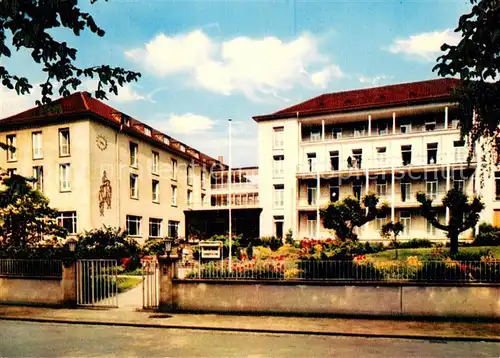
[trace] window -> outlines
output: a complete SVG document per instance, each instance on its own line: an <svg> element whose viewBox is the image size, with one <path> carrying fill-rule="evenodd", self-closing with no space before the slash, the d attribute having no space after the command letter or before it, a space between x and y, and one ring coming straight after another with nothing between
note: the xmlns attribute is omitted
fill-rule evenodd
<svg viewBox="0 0 500 358"><path fill-rule="evenodd" d="M43 166L34 166L33 169L33 176L34 180L33 187L34 190L43 191Z"/></svg>
<svg viewBox="0 0 500 358"><path fill-rule="evenodd" d="M307 190L307 201L308 205L316 205L317 201L317 189L316 184L309 184Z"/></svg>
<svg viewBox="0 0 500 358"><path fill-rule="evenodd" d="M274 207L283 207L284 205L284 185L274 185Z"/></svg>
<svg viewBox="0 0 500 358"><path fill-rule="evenodd" d="M381 197L385 197L387 194L387 184L385 179L378 179L376 184L376 188L377 196Z"/></svg>
<svg viewBox="0 0 500 358"><path fill-rule="evenodd" d="M354 129L354 137L361 137L365 135L365 127L363 126L361 126Z"/></svg>
<svg viewBox="0 0 500 358"><path fill-rule="evenodd" d="M436 180L428 180L426 183L426 194L429 198L434 200L437 198L438 186L438 181Z"/></svg>
<svg viewBox="0 0 500 358"><path fill-rule="evenodd" d="M70 135L69 128L63 128L59 129L59 155L62 156L69 156L70 154Z"/></svg>
<svg viewBox="0 0 500 358"><path fill-rule="evenodd" d="M136 174L130 174L130 196L131 198L138 199L138 175Z"/></svg>
<svg viewBox="0 0 500 358"><path fill-rule="evenodd" d="M164 136L163 139L164 144L169 145L170 145L170 139L168 137Z"/></svg>
<svg viewBox="0 0 500 358"><path fill-rule="evenodd" d="M431 221L427 220L426 221L426 231L429 236L436 236L436 227L431 224Z"/></svg>
<svg viewBox="0 0 500 358"><path fill-rule="evenodd" d="M339 151L330 151L330 168L332 171L336 171L339 170Z"/></svg>
<svg viewBox="0 0 500 358"><path fill-rule="evenodd" d="M339 180L337 177L335 180L334 178L330 184L330 202L335 202L339 200L340 196L340 189Z"/></svg>
<svg viewBox="0 0 500 358"><path fill-rule="evenodd" d="M400 128L400 133L403 134L410 133L411 131L411 123L407 122L409 123L401 123Z"/></svg>
<svg viewBox="0 0 500 358"><path fill-rule="evenodd" d="M77 232L77 216L76 211L69 211L65 212L59 212L59 215L57 219L58 225L65 228L67 230L68 234L76 234Z"/></svg>
<svg viewBox="0 0 500 358"><path fill-rule="evenodd" d="M360 180L356 180L352 182L353 197L360 201L362 194L362 185Z"/></svg>
<svg viewBox="0 0 500 358"><path fill-rule="evenodd" d="M401 185L401 200L402 202L406 202L411 200L411 183L407 182L401 182L400 187Z"/></svg>
<svg viewBox="0 0 500 358"><path fill-rule="evenodd" d="M8 170L7 168L7 173L9 177L11 177L17 173L17 172L16 168L9 168Z"/></svg>
<svg viewBox="0 0 500 358"><path fill-rule="evenodd" d="M274 178L282 178L284 174L284 156L282 155L278 156L274 156L273 159L274 159L273 164L273 174Z"/></svg>
<svg viewBox="0 0 500 358"><path fill-rule="evenodd" d="M60 191L70 191L71 189L71 181L70 168L70 164L66 163L68 164L60 164L59 167L59 175L60 187Z"/></svg>
<svg viewBox="0 0 500 358"><path fill-rule="evenodd" d="M173 180L177 180L177 160L175 159L171 159L172 167L172 178Z"/></svg>
<svg viewBox="0 0 500 358"><path fill-rule="evenodd" d="M283 238L284 216L274 216L274 224L275 228L274 233L275 237L281 239Z"/></svg>
<svg viewBox="0 0 500 358"><path fill-rule="evenodd" d="M205 194L201 194L201 206L204 207L205 203L206 194L205 196Z"/></svg>
<svg viewBox="0 0 500 358"><path fill-rule="evenodd" d="M310 140L313 141L320 141L321 139L321 131L320 127L312 127L310 130Z"/></svg>
<svg viewBox="0 0 500 358"><path fill-rule="evenodd" d="M187 181L187 185L192 185L193 183L193 179L192 174L193 176L193 170L191 165L188 165L186 171Z"/></svg>
<svg viewBox="0 0 500 358"><path fill-rule="evenodd" d="M463 193L465 186L465 180L461 179L454 179L453 182L453 186L455 190L462 191Z"/></svg>
<svg viewBox="0 0 500 358"><path fill-rule="evenodd" d="M156 203L159 203L160 199L159 194L159 185L160 185L158 180L152 180L152 201Z"/></svg>
<svg viewBox="0 0 500 358"><path fill-rule="evenodd" d="M341 139L342 137L342 129L338 128L334 128L332 131L332 139Z"/></svg>
<svg viewBox="0 0 500 358"><path fill-rule="evenodd" d="M6 138L6 143L9 147L7 150L7 161L15 161L17 160L16 135L7 135Z"/></svg>
<svg viewBox="0 0 500 358"><path fill-rule="evenodd" d="M32 135L32 149L33 159L39 159L43 158L42 139L42 132L33 132Z"/></svg>
<svg viewBox="0 0 500 358"><path fill-rule="evenodd" d="M273 148L276 149L283 149L284 143L284 127L276 127L274 128L273 129Z"/></svg>
<svg viewBox="0 0 500 358"><path fill-rule="evenodd" d="M466 161L467 153L466 154L465 142L463 141L454 141L454 161L457 163L461 163Z"/></svg>
<svg viewBox="0 0 500 358"><path fill-rule="evenodd" d="M171 238L177 238L178 236L179 226L179 222L177 221L168 221L168 237Z"/></svg>
<svg viewBox="0 0 500 358"><path fill-rule="evenodd" d="M135 167L137 167L138 161L138 156L137 158L138 152L138 146L136 143L130 142L129 146L130 152L130 166Z"/></svg>
<svg viewBox="0 0 500 358"><path fill-rule="evenodd" d="M316 169L316 153L307 153L307 159L308 169L310 172L314 172Z"/></svg>
<svg viewBox="0 0 500 358"><path fill-rule="evenodd" d="M144 134L149 135L147 136L151 136L151 129L147 127L145 127L144 130Z"/></svg>
<svg viewBox="0 0 500 358"><path fill-rule="evenodd" d="M316 219L312 218L308 218L307 223L307 234L309 238L316 237L316 227L317 229Z"/></svg>
<svg viewBox="0 0 500 358"><path fill-rule="evenodd" d="M437 159L438 143L428 143L427 146L427 164L435 164L437 163Z"/></svg>
<svg viewBox="0 0 500 358"><path fill-rule="evenodd" d="M500 200L500 172L495 172L495 200Z"/></svg>
<svg viewBox="0 0 500 358"><path fill-rule="evenodd" d="M152 173L157 174L159 173L159 153L153 151L152 154Z"/></svg>
<svg viewBox="0 0 500 358"><path fill-rule="evenodd" d="M153 218L149 218L149 237L152 238L157 238L162 237L162 219Z"/></svg>
<svg viewBox="0 0 500 358"><path fill-rule="evenodd" d="M201 175L201 189L204 190L206 185L205 174L204 168L203 170L202 168Z"/></svg>
<svg viewBox="0 0 500 358"><path fill-rule="evenodd" d="M176 206L177 204L177 187L173 185L171 187L172 195L171 200L171 204L172 206Z"/></svg>
<svg viewBox="0 0 500 358"><path fill-rule="evenodd" d="M425 125L425 131L432 131L436 129L436 120L432 119L434 120L426 120Z"/></svg>
<svg viewBox="0 0 500 358"><path fill-rule="evenodd" d="M383 216L377 216L376 221L376 228L377 232L381 232L380 231L385 223L387 222L387 216L385 215Z"/></svg>
<svg viewBox="0 0 500 358"><path fill-rule="evenodd" d="M401 150L402 162L403 166L406 166L411 164L412 155L411 150L411 145L403 145L401 146Z"/></svg>
<svg viewBox="0 0 500 358"><path fill-rule="evenodd" d="M141 236L141 225L142 217L138 216L128 215L127 214L126 219L127 234L131 236Z"/></svg>
<svg viewBox="0 0 500 358"><path fill-rule="evenodd" d="M362 149L352 149L353 157L348 157L348 166L351 168L357 169L361 169L362 153Z"/></svg>
<svg viewBox="0 0 500 358"><path fill-rule="evenodd" d="M451 128L454 129L458 129L460 126L460 120L458 119L453 119L451 122Z"/></svg>
<svg viewBox="0 0 500 358"><path fill-rule="evenodd" d="M409 236L410 232L411 224L411 216L410 212L406 211L401 211L400 216L400 222L403 224L404 228L402 234L404 236Z"/></svg>
<svg viewBox="0 0 500 358"><path fill-rule="evenodd" d="M386 154L386 147L378 147L376 148L377 152L377 158L378 166L385 166L386 164L387 155Z"/></svg>
<svg viewBox="0 0 500 358"><path fill-rule="evenodd" d="M188 207L191 207L192 205L192 192L193 194L192 190L187 190L187 203Z"/></svg>
<svg viewBox="0 0 500 358"><path fill-rule="evenodd" d="M387 135L388 133L388 125L387 123L383 123L378 125L378 135L382 136L383 135Z"/></svg>

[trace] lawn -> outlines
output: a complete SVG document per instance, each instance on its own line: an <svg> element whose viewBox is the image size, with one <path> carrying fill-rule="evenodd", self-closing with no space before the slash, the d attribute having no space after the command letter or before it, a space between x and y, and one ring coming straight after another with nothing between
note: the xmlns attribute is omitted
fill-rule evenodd
<svg viewBox="0 0 500 358"><path fill-rule="evenodd" d="M117 278L118 292L122 293L131 289L135 287L141 283L142 279L142 277L124 276L118 276Z"/></svg>
<svg viewBox="0 0 500 358"><path fill-rule="evenodd" d="M398 260L406 260L410 256L417 256L421 260L430 261L434 260L431 254L434 249L432 248L414 248L412 249L398 249ZM474 255L485 254L488 250L492 251L495 257L500 258L500 246L483 246L479 247L459 247L459 254L464 255ZM377 261L395 260L395 250L386 250L373 254L369 254L365 256L372 258ZM447 253L449 252L449 248L444 248L444 252Z"/></svg>

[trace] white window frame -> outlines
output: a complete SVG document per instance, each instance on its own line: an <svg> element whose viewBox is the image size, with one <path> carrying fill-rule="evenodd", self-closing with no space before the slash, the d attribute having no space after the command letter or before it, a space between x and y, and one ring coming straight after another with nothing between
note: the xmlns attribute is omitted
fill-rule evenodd
<svg viewBox="0 0 500 358"><path fill-rule="evenodd" d="M411 228L411 214L409 211L407 217L403 217L401 214L403 213L400 213L400 222L403 224L404 228L402 233L401 234L406 237L410 236Z"/></svg>
<svg viewBox="0 0 500 358"><path fill-rule="evenodd" d="M437 123L435 119L433 120L426 120L424 126L424 130L425 132L434 131L437 129ZM434 125L434 128L432 129L427 129L427 125Z"/></svg>
<svg viewBox="0 0 500 358"><path fill-rule="evenodd" d="M152 166L151 170L153 174L159 174L159 153L154 151L152 151Z"/></svg>
<svg viewBox="0 0 500 358"><path fill-rule="evenodd" d="M460 188L461 185L461 189L459 188L457 189L463 192L465 192L465 180L463 179L454 179L453 182L453 186L456 190L457 188L457 183Z"/></svg>
<svg viewBox="0 0 500 358"><path fill-rule="evenodd" d="M385 166L387 163L387 148L385 147L378 147L376 148L377 152L377 162L378 166ZM383 148L383 152L382 150Z"/></svg>
<svg viewBox="0 0 500 358"><path fill-rule="evenodd" d="M316 219L309 219L308 217L307 222L307 234L309 238L311 238L316 237L317 221Z"/></svg>
<svg viewBox="0 0 500 358"><path fill-rule="evenodd" d="M310 131L310 141L320 141L321 139L321 130L319 129L311 128Z"/></svg>
<svg viewBox="0 0 500 358"><path fill-rule="evenodd" d="M274 127L273 130L273 149L283 149L284 145L284 127Z"/></svg>
<svg viewBox="0 0 500 358"><path fill-rule="evenodd" d="M32 132L32 158L35 159L43 159L43 135L41 131L35 131L37 132Z"/></svg>
<svg viewBox="0 0 500 358"><path fill-rule="evenodd" d="M188 207L190 207L191 208L193 204L193 191L189 189L187 191L187 203Z"/></svg>
<svg viewBox="0 0 500 358"><path fill-rule="evenodd" d="M411 123L402 123L404 124L400 124L400 134L406 134L411 133L412 129L412 127ZM403 127L406 130L404 131L403 132Z"/></svg>
<svg viewBox="0 0 500 358"><path fill-rule="evenodd" d="M426 218L426 234L432 237L435 237L437 233L436 228L436 227L431 224L430 220L427 220Z"/></svg>
<svg viewBox="0 0 500 358"><path fill-rule="evenodd" d="M377 217L376 220L376 228L377 232L381 232L380 231L385 223L387 222L387 215L383 217Z"/></svg>
<svg viewBox="0 0 500 358"><path fill-rule="evenodd" d="M360 127L358 127L354 128L354 132L353 136L356 137L361 137L365 136L366 127L364 126Z"/></svg>
<svg viewBox="0 0 500 358"><path fill-rule="evenodd" d="M192 186L193 182L193 169L191 165L188 165L186 171L187 181L187 185Z"/></svg>
<svg viewBox="0 0 500 358"><path fill-rule="evenodd" d="M332 139L341 139L342 137L342 129L340 128L335 128L333 129L332 130Z"/></svg>
<svg viewBox="0 0 500 358"><path fill-rule="evenodd" d="M69 128L60 128L58 132L59 144L59 156L62 157L70 156L71 151L70 146L71 141L70 140L70 133Z"/></svg>
<svg viewBox="0 0 500 358"><path fill-rule="evenodd" d="M63 211L65 212L60 212L58 213L57 222L59 226L64 227L64 221L67 220L71 220L71 223L72 229L70 232L68 229L68 234L72 234L73 235L77 233L77 212L75 211Z"/></svg>
<svg viewBox="0 0 500 358"><path fill-rule="evenodd" d="M144 134L148 135L146 136L151 136L151 129L147 127L144 127Z"/></svg>
<svg viewBox="0 0 500 358"><path fill-rule="evenodd" d="M127 235L129 236L138 237L142 236L142 231L141 233L142 225L142 216L128 215L126 217L126 223ZM130 229L131 225L135 225L135 233L131 234L130 232L131 230Z"/></svg>
<svg viewBox="0 0 500 358"><path fill-rule="evenodd" d="M172 193L171 200L171 205L173 206L177 206L177 186L173 185L171 187L171 195Z"/></svg>
<svg viewBox="0 0 500 358"><path fill-rule="evenodd" d="M274 186L273 197L273 207L277 208L281 208L284 207L284 186L280 185L276 185Z"/></svg>
<svg viewBox="0 0 500 358"><path fill-rule="evenodd" d="M317 158L316 153L308 153L306 154L307 164L307 168L309 172L315 172L316 170L316 162ZM314 154L314 157L309 157L309 154Z"/></svg>
<svg viewBox="0 0 500 358"><path fill-rule="evenodd" d="M201 188L203 191L206 187L205 171L206 170L202 169L201 174L201 179L200 177L201 183Z"/></svg>
<svg viewBox="0 0 500 358"><path fill-rule="evenodd" d="M138 199L139 198L138 187L138 175L134 173L131 173L130 176L130 198L134 199Z"/></svg>
<svg viewBox="0 0 500 358"><path fill-rule="evenodd" d="M178 221L169 220L168 223L168 237L170 238L174 238L171 234L171 228L175 228L176 233L176 237L180 236L179 235L179 226L180 222Z"/></svg>
<svg viewBox="0 0 500 358"><path fill-rule="evenodd" d="M274 156L273 159L273 177L276 178L283 178L284 174L284 156Z"/></svg>
<svg viewBox="0 0 500 358"><path fill-rule="evenodd" d="M386 123L382 123L384 124L379 124L377 127L377 132L379 136L383 136L388 135L389 131L389 125ZM386 127L383 129L381 129L381 127Z"/></svg>
<svg viewBox="0 0 500 358"><path fill-rule="evenodd" d="M438 195L438 180L427 180L426 183L426 196L431 199L436 200Z"/></svg>
<svg viewBox="0 0 500 358"><path fill-rule="evenodd" d="M59 184L60 192L67 192L71 191L71 167L70 163L63 163L59 164Z"/></svg>
<svg viewBox="0 0 500 358"><path fill-rule="evenodd" d="M138 165L138 144L134 142L129 142L129 146L130 162L130 166L136 168Z"/></svg>
<svg viewBox="0 0 500 358"><path fill-rule="evenodd" d="M155 218L149 218L149 238L161 238L163 235L163 219ZM152 235L154 225L156 225L159 227L157 228L158 234L156 235Z"/></svg>
<svg viewBox="0 0 500 358"><path fill-rule="evenodd" d="M177 164L178 164L176 159L172 158L171 160L172 168L172 175L171 179L173 180L177 180Z"/></svg>
<svg viewBox="0 0 500 358"><path fill-rule="evenodd" d="M43 192L43 166L33 166L33 177L35 180L33 183L33 189L38 191Z"/></svg>
<svg viewBox="0 0 500 358"><path fill-rule="evenodd" d="M466 152L465 143L460 141L454 141L454 159L455 163L462 163L466 161L467 154ZM464 145L456 145L460 143Z"/></svg>
<svg viewBox="0 0 500 358"><path fill-rule="evenodd" d="M12 176L17 174L17 169L15 168L8 168L7 171L8 176L11 177L12 177Z"/></svg>
<svg viewBox="0 0 500 358"><path fill-rule="evenodd" d="M160 181L158 180L153 179L152 182L152 201L156 203L159 203L160 201Z"/></svg>
<svg viewBox="0 0 500 358"><path fill-rule="evenodd" d="M11 147L15 148L16 149L8 148L7 153L7 161L10 162L17 161L17 146L16 148L17 137L15 134L11 134L6 136L6 144Z"/></svg>
<svg viewBox="0 0 500 358"><path fill-rule="evenodd" d="M401 194L403 190L402 189L403 186L406 186L407 190L406 189L405 195L404 202L407 202L412 200L411 189L412 186L411 183L405 182L401 182L400 184L400 188ZM403 201L403 198L402 199Z"/></svg>
<svg viewBox="0 0 500 358"><path fill-rule="evenodd" d="M317 203L317 186L308 186L307 189L307 205L316 205ZM309 197L311 195L311 201L309 204ZM311 194L308 194L310 193L311 191Z"/></svg>
<svg viewBox="0 0 500 358"><path fill-rule="evenodd" d="M386 197L387 195L387 183L376 183L376 188L377 196L380 197Z"/></svg>

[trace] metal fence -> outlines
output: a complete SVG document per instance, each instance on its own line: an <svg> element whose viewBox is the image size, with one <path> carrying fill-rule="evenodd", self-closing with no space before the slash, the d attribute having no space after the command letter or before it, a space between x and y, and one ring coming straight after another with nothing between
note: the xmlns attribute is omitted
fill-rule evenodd
<svg viewBox="0 0 500 358"><path fill-rule="evenodd" d="M0 276L34 278L62 278L62 260L48 260L26 259L0 259Z"/></svg>
<svg viewBox="0 0 500 358"><path fill-rule="evenodd" d="M76 271L77 287L77 305L83 306L118 307L118 284L117 280L118 268L118 264L116 260L110 259L83 259L77 261Z"/></svg>
<svg viewBox="0 0 500 358"><path fill-rule="evenodd" d="M214 262L202 265L195 268L184 277L188 279L241 280L247 279L254 280L320 280L341 281L374 282L407 281L416 282L451 282L500 283L500 260L487 262L475 261L423 261L407 262L391 261L369 262L319 260L311 261L297 261L293 262L281 261L238 261L233 263L230 269L226 263Z"/></svg>

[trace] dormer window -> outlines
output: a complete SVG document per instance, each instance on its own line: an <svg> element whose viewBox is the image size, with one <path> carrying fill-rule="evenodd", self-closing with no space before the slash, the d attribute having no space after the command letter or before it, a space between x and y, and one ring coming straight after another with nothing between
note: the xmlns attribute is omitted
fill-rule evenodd
<svg viewBox="0 0 500 358"><path fill-rule="evenodd" d="M186 149L184 145L180 145L179 149L183 152L187 151L186 150Z"/></svg>
<svg viewBox="0 0 500 358"><path fill-rule="evenodd" d="M426 120L425 125L425 131L432 131L436 129L436 120Z"/></svg>
<svg viewBox="0 0 500 358"><path fill-rule="evenodd" d="M147 136L151 136L151 129L147 127L145 127L144 130L144 134L149 135Z"/></svg>
<svg viewBox="0 0 500 358"><path fill-rule="evenodd" d="M164 144L170 145L170 141L168 137L164 136L163 140Z"/></svg>

